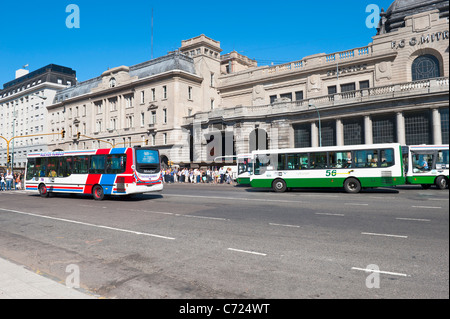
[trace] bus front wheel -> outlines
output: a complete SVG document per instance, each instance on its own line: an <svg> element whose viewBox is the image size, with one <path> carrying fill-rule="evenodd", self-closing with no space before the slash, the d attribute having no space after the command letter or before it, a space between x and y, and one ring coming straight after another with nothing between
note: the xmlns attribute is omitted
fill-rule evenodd
<svg viewBox="0 0 450 319"><path fill-rule="evenodd" d="M280 193L286 192L287 188L286 182L284 180L278 179L273 182L272 187L275 192Z"/></svg>
<svg viewBox="0 0 450 319"><path fill-rule="evenodd" d="M94 200L103 200L104 198L104 193L103 188L99 185L95 185L92 192Z"/></svg>
<svg viewBox="0 0 450 319"><path fill-rule="evenodd" d="M351 193L355 194L360 192L361 190L361 184L358 179L352 178L348 178L344 183L344 189L347 193Z"/></svg>
<svg viewBox="0 0 450 319"><path fill-rule="evenodd" d="M443 190L447 188L448 187L448 183L447 179L443 176L439 176L436 180L436 185L439 189Z"/></svg>

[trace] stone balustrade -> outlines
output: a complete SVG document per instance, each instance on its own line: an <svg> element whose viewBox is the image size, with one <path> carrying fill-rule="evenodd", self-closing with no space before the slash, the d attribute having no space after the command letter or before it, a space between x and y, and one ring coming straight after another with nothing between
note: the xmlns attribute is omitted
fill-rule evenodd
<svg viewBox="0 0 450 319"><path fill-rule="evenodd" d="M212 111L203 113L198 113L192 116L184 118L184 125L188 125L196 122L203 122L213 118L233 118L272 115L306 111L311 110L310 104L320 108L324 108L336 106L341 106L390 98L401 98L416 95L444 92L448 92L449 88L449 77L430 79L390 85L340 93L296 101L288 101L276 102L270 105L248 106L236 106L232 108L220 109L216 109Z"/></svg>

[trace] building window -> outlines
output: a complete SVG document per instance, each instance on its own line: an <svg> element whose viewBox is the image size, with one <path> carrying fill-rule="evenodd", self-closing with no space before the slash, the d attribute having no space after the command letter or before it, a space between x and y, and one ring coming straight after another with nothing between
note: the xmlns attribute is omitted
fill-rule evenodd
<svg viewBox="0 0 450 319"><path fill-rule="evenodd" d="M298 91L296 92L295 93L295 99L296 101L300 101L304 99L303 91Z"/></svg>
<svg viewBox="0 0 450 319"><path fill-rule="evenodd" d="M291 102L292 100L292 93L284 93L286 94L282 94L281 93L280 98L289 99Z"/></svg>
<svg viewBox="0 0 450 319"><path fill-rule="evenodd" d="M415 59L412 65L412 80L414 81L426 79L435 78L440 76L440 67L438 59L432 55L423 55Z"/></svg>
<svg viewBox="0 0 450 319"><path fill-rule="evenodd" d="M341 85L341 94L342 92L346 92L355 91L356 90L355 83L347 83L349 84L345 84Z"/></svg>
<svg viewBox="0 0 450 319"><path fill-rule="evenodd" d="M142 128L145 124L145 113L142 112L141 115L141 126Z"/></svg>
<svg viewBox="0 0 450 319"><path fill-rule="evenodd" d="M357 145L364 144L364 124L362 119L349 119L343 121L344 141L344 145Z"/></svg>
<svg viewBox="0 0 450 319"><path fill-rule="evenodd" d="M449 109L447 108L445 108L440 110L441 121L442 139L442 143L445 144L449 144Z"/></svg>
<svg viewBox="0 0 450 319"><path fill-rule="evenodd" d="M116 80L115 78L111 78L109 82L109 84L110 88L114 88L116 85Z"/></svg>
<svg viewBox="0 0 450 319"><path fill-rule="evenodd" d="M406 144L409 145L432 144L432 140L430 123L430 114L429 110L424 112L410 113L404 113L405 125Z"/></svg>
<svg viewBox="0 0 450 319"><path fill-rule="evenodd" d="M210 80L210 86L213 87L214 87L214 73L211 73Z"/></svg>
<svg viewBox="0 0 450 319"><path fill-rule="evenodd" d="M133 107L133 102L134 98L133 95L128 95L130 96L126 96L125 99L126 108L130 108Z"/></svg>
<svg viewBox="0 0 450 319"><path fill-rule="evenodd" d="M273 95L271 96L270 97L270 104L271 104L275 103L277 99L277 95Z"/></svg>
<svg viewBox="0 0 450 319"><path fill-rule="evenodd" d="M373 142L374 144L387 143L394 143L397 141L396 130L396 120L395 116L373 116L372 119L372 126Z"/></svg>
<svg viewBox="0 0 450 319"><path fill-rule="evenodd" d="M322 146L336 146L336 122L334 121L330 121L326 122L322 122L321 124L322 130ZM319 127L318 124L317 127Z"/></svg>
<svg viewBox="0 0 450 319"><path fill-rule="evenodd" d="M214 99L211 99L210 107L212 111L215 107L214 102Z"/></svg>
<svg viewBox="0 0 450 319"><path fill-rule="evenodd" d="M329 86L328 89L329 101L334 101L334 96L337 92L337 87L335 86Z"/></svg>
<svg viewBox="0 0 450 319"><path fill-rule="evenodd" d="M117 128L117 120L116 118L112 118L111 120L110 118L110 130L116 130Z"/></svg>
<svg viewBox="0 0 450 319"><path fill-rule="evenodd" d="M156 89L154 88L151 89L152 95L152 101L156 101Z"/></svg>
<svg viewBox="0 0 450 319"><path fill-rule="evenodd" d="M152 111L151 114L150 124L155 125L156 123L156 118L157 120L156 115L156 111Z"/></svg>
<svg viewBox="0 0 450 319"><path fill-rule="evenodd" d="M192 100L192 88L190 85L188 88L188 100Z"/></svg>
<svg viewBox="0 0 450 319"><path fill-rule="evenodd" d="M163 136L163 144L166 145L167 145L167 133L164 133Z"/></svg>
<svg viewBox="0 0 450 319"><path fill-rule="evenodd" d="M141 91L141 104L144 104L145 102L145 91Z"/></svg>
<svg viewBox="0 0 450 319"><path fill-rule="evenodd" d="M302 148L311 147L311 125L307 124L303 125L295 125L294 128L294 142L295 148Z"/></svg>
<svg viewBox="0 0 450 319"><path fill-rule="evenodd" d="M163 86L163 99L167 99L167 86Z"/></svg>
<svg viewBox="0 0 450 319"><path fill-rule="evenodd" d="M163 124L167 124L167 109L164 109L163 112Z"/></svg>
<svg viewBox="0 0 450 319"><path fill-rule="evenodd" d="M367 89L368 89L370 85L369 81L360 81L359 84L359 88L360 90Z"/></svg>

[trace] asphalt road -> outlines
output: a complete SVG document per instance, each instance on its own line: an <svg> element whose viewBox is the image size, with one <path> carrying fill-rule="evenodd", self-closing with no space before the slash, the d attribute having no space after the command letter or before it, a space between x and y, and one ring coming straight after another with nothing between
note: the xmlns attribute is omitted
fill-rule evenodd
<svg viewBox="0 0 450 319"><path fill-rule="evenodd" d="M64 282L68 275L67 267L74 264L79 268L81 287L105 298L192 299L290 299L329 298L333 299L422 298L449 298L449 192L435 189L426 190L416 187L368 190L355 196L338 190L296 190L283 194L226 185L188 185L168 184L162 193L141 195L130 198L113 198L99 202L87 196L76 197L62 195L45 198L21 191L0 193L0 257L16 262Z"/></svg>

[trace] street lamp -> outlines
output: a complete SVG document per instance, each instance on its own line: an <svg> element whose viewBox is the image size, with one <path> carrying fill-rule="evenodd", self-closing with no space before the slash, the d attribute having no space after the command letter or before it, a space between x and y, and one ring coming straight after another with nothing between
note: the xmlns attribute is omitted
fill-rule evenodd
<svg viewBox="0 0 450 319"><path fill-rule="evenodd" d="M308 106L309 107L314 107L316 110L318 115L319 129L319 146L322 147L322 135L321 130L322 132L321 125L321 121L320 114L318 109L315 105L310 103Z"/></svg>

